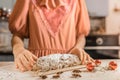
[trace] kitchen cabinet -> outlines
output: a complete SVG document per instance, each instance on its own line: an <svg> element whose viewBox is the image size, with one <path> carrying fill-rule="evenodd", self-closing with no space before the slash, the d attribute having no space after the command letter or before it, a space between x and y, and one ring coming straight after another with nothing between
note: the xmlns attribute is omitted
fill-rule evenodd
<svg viewBox="0 0 120 80"><path fill-rule="evenodd" d="M109 0L86 0L86 4L88 9L89 15L95 17L104 17L108 15L108 10L109 6L108 2L109 4Z"/></svg>
<svg viewBox="0 0 120 80"><path fill-rule="evenodd" d="M0 7L10 9L12 9L14 4L16 0L0 0Z"/></svg>
<svg viewBox="0 0 120 80"><path fill-rule="evenodd" d="M87 53L91 55L91 57L99 59L116 59L120 58L120 43L119 38L120 40L120 35L116 34L118 35L90 35L86 37L86 42L85 49Z"/></svg>

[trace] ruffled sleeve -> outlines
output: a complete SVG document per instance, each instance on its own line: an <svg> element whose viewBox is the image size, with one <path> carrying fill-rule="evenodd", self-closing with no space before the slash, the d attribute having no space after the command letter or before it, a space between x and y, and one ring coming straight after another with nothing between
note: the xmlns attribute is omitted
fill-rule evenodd
<svg viewBox="0 0 120 80"><path fill-rule="evenodd" d="M12 34L20 35L20 36L24 37L28 37L28 31L29 33L28 28L29 25L28 20L28 16L29 4L30 0L17 0L11 15L10 14L9 23L9 28Z"/></svg>
<svg viewBox="0 0 120 80"><path fill-rule="evenodd" d="M89 34L90 28L90 23L88 14L85 2L85 0L78 0L78 4L77 11L78 15L77 13L77 37L79 37L79 35L83 35L87 36Z"/></svg>

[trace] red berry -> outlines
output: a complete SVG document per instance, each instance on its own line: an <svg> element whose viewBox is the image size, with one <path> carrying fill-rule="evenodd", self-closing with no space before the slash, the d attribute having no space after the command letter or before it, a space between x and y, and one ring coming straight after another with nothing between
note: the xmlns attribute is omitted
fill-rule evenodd
<svg viewBox="0 0 120 80"><path fill-rule="evenodd" d="M93 71L94 70L94 66L92 62L88 62L86 65L86 67L88 71Z"/></svg>
<svg viewBox="0 0 120 80"><path fill-rule="evenodd" d="M113 61L111 61L110 63L109 61L109 65L108 69L113 70L115 70L117 67L117 63Z"/></svg>
<svg viewBox="0 0 120 80"><path fill-rule="evenodd" d="M101 60L95 60L95 65L98 66L101 64Z"/></svg>

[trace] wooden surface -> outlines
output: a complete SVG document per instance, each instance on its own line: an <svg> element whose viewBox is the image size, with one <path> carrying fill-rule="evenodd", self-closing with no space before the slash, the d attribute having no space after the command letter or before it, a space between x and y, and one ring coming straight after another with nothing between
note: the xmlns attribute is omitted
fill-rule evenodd
<svg viewBox="0 0 120 80"><path fill-rule="evenodd" d="M97 69L97 71L95 72L89 72L85 69L81 70L84 71L79 74L83 77L76 78L73 78L71 77L72 73L72 71L68 71L61 74L60 76L61 77L57 79L53 79L52 77L54 74L53 75L49 75L47 76L48 78L44 80L120 80L120 60L102 60L102 62L101 66L106 67L107 67L107 66L110 61L114 61L117 62L118 66L118 68L114 71L109 71ZM36 74L35 76L35 73L31 71L28 71L23 73L16 69L15 68L14 64L12 63L14 62L0 62L0 80L22 80L20 79L25 80L43 80L37 76ZM100 66L99 68L101 68Z"/></svg>

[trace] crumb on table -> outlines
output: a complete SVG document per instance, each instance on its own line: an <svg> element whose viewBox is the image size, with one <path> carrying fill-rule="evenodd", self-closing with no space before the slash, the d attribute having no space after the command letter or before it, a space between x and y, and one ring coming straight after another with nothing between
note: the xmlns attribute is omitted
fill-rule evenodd
<svg viewBox="0 0 120 80"><path fill-rule="evenodd" d="M46 79L48 77L45 75L39 76L43 79Z"/></svg>
<svg viewBox="0 0 120 80"><path fill-rule="evenodd" d="M73 73L75 74L72 74L72 78L76 78L81 77L81 75L77 73Z"/></svg>
<svg viewBox="0 0 120 80"><path fill-rule="evenodd" d="M71 72L75 73L79 73L82 72L78 69L76 69Z"/></svg>
<svg viewBox="0 0 120 80"><path fill-rule="evenodd" d="M57 74L62 74L64 72L57 72Z"/></svg>
<svg viewBox="0 0 120 80"><path fill-rule="evenodd" d="M57 79L55 78L60 78L60 74L56 74L51 77L54 78Z"/></svg>

